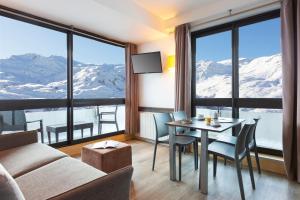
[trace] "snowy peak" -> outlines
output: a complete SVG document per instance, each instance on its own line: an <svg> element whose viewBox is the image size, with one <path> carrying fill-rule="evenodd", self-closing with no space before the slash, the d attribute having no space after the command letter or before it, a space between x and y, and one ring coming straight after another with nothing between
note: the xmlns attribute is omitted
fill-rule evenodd
<svg viewBox="0 0 300 200"><path fill-rule="evenodd" d="M247 98L262 98L266 97L273 98L281 98L282 94L282 63L281 54L275 54L275 55L256 58L254 59L241 58L239 61L239 65L240 97ZM213 98L217 97L224 98L231 98L232 67L231 60L225 60L216 62L212 61L205 61L201 60L196 64L197 78L197 97L206 97Z"/></svg>
<svg viewBox="0 0 300 200"><path fill-rule="evenodd" d="M23 55L14 55L7 59L0 59L0 98L5 99L18 98L66 98L67 82L67 61L65 57L57 56L51 56L47 57L35 54L25 54ZM124 65L103 64L105 65L85 64L80 62L74 61L73 66L74 98L101 98L124 97L125 69Z"/></svg>

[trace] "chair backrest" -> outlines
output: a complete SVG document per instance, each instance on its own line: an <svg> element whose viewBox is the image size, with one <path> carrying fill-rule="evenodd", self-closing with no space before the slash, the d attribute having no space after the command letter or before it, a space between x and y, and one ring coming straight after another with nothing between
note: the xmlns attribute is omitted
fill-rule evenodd
<svg viewBox="0 0 300 200"><path fill-rule="evenodd" d="M110 112L114 112L115 117L116 117L118 109L118 105L116 105L111 107L114 107L114 109L109 111ZM97 111L96 115L98 116L101 112L99 108L102 106L97 106L96 113ZM105 112L107 111L102 111Z"/></svg>
<svg viewBox="0 0 300 200"><path fill-rule="evenodd" d="M245 154L247 149L246 148L247 143L247 139L249 131L254 125L255 124L244 124L244 125L239 133L237 137L237 141L235 147L235 153L236 159Z"/></svg>
<svg viewBox="0 0 300 200"><path fill-rule="evenodd" d="M168 127L165 123L173 121L169 113L156 113L154 114L153 114L156 130L156 140L161 137L167 136L169 135L169 131Z"/></svg>
<svg viewBox="0 0 300 200"><path fill-rule="evenodd" d="M187 120L187 116L185 112L183 111L176 111L178 112L173 112L172 115L172 117L174 121ZM176 132L184 132L186 129L182 127L176 127Z"/></svg>
<svg viewBox="0 0 300 200"><path fill-rule="evenodd" d="M256 138L256 130L258 122L261 118L259 117L257 117L253 119L255 123L255 126L253 134L253 140L256 140L255 136Z"/></svg>
<svg viewBox="0 0 300 200"><path fill-rule="evenodd" d="M0 123L0 130L5 131L14 131L25 130L26 122L25 110L17 110L15 111L0 111L1 118L2 123Z"/></svg>

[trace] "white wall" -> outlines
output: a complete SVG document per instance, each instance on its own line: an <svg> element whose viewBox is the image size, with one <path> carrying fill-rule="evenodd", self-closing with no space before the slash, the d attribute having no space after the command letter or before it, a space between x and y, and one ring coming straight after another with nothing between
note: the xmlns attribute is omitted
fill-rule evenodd
<svg viewBox="0 0 300 200"><path fill-rule="evenodd" d="M157 51L160 51L162 56L163 73L153 74L143 74L139 75L139 106L144 107L151 107L170 108L174 108L175 81L174 76L175 75L174 68L169 70L166 66L167 58L168 55L175 55L175 47L174 34L170 34L170 35L162 39L150 42L145 43L138 45L138 52L141 53Z"/></svg>

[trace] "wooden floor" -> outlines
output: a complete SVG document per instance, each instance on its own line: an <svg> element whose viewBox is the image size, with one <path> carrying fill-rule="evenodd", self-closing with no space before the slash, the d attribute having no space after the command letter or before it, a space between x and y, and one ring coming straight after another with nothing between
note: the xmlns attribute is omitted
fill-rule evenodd
<svg viewBox="0 0 300 200"><path fill-rule="evenodd" d="M198 171L194 170L192 154L184 154L182 160L182 182L173 182L169 180L168 147L162 145L158 146L156 165L154 173L151 169L153 153L153 144L135 140L127 142L132 145L133 155L133 165L134 169L131 193L131 199L134 200L178 200L208 199L219 200L224 199L228 200L235 199L240 199L240 195L235 168L231 165L224 166L222 161L218 162L217 176L214 180L212 173L212 161L209 162L209 180L208 185L209 195L202 195L198 189ZM295 183L290 182L284 177L279 175L263 172L261 176L255 171L255 176L256 190L252 190L249 173L247 169L243 169L243 179L246 199L267 200L287 200L300 199L300 185Z"/></svg>

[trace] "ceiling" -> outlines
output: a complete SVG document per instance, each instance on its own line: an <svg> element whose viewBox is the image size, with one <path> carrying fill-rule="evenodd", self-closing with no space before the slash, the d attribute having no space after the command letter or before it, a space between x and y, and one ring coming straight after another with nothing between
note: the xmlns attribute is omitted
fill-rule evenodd
<svg viewBox="0 0 300 200"><path fill-rule="evenodd" d="M206 3L212 2L215 0L134 0L136 3L154 15L162 19L162 20L166 20L170 19L190 10L192 10L196 7L198 7Z"/></svg>
<svg viewBox="0 0 300 200"><path fill-rule="evenodd" d="M173 30L176 25L193 22L223 13L225 13L230 9L240 9L276 1L277 0L249 0L245 1L239 0L21 0L0 0L0 4L12 8L48 19L105 36L109 38L125 42L142 43L163 38L168 36L169 32Z"/></svg>

